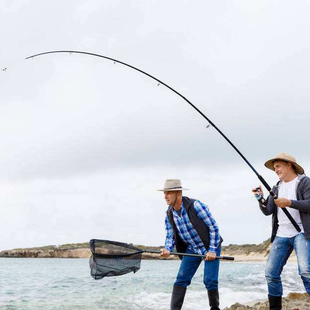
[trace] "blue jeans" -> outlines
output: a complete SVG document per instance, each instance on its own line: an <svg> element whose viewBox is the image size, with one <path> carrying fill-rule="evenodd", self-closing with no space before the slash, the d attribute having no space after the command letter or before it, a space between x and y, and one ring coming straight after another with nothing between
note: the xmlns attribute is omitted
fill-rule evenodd
<svg viewBox="0 0 310 310"><path fill-rule="evenodd" d="M195 257L183 256L183 258L179 270L176 280L174 284L179 286L186 287L190 284L192 279L200 264L203 260L199 257ZM220 260L216 259L212 261L204 261L204 277L203 282L207 290L214 290L218 289L218 280L219 266ZM219 256L221 252L221 247L220 245L216 252L216 255ZM187 248L186 253L195 253L188 249Z"/></svg>
<svg viewBox="0 0 310 310"><path fill-rule="evenodd" d="M281 273L289 257L294 249L296 253L298 265L299 274L303 280L304 286L308 294L310 294L310 240L305 239L304 235L305 234L301 233L291 238L275 237L270 252L266 267L265 274L267 281L268 287L268 291L269 295L276 296L282 296L283 292L282 284L281 279Z"/></svg>

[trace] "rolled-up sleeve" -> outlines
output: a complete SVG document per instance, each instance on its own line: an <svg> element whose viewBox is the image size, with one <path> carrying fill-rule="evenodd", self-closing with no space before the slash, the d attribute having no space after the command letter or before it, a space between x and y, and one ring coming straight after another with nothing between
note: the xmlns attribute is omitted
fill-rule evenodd
<svg viewBox="0 0 310 310"><path fill-rule="evenodd" d="M208 226L209 230L209 237L210 241L209 250L211 252L215 252L219 245L220 241L220 237L219 230L218 226L211 213L209 209L206 205L201 202L197 200L194 204L195 209L198 217Z"/></svg>
<svg viewBox="0 0 310 310"><path fill-rule="evenodd" d="M165 244L164 248L172 252L175 245L175 243L173 231L172 227L167 216L166 215L165 221L166 237Z"/></svg>

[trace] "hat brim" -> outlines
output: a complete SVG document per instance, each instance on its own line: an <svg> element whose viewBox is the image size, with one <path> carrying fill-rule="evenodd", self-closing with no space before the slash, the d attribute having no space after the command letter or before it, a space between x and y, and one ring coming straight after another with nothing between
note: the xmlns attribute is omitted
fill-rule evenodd
<svg viewBox="0 0 310 310"><path fill-rule="evenodd" d="M296 168L296 172L299 174L304 174L304 170L301 166L294 162L286 159L276 157L276 158L271 159L265 162L265 166L269 169L274 171L274 162L277 161L282 161L290 163Z"/></svg>
<svg viewBox="0 0 310 310"><path fill-rule="evenodd" d="M165 189L159 189L156 191L179 191L188 190L190 189L184 188L167 188Z"/></svg>

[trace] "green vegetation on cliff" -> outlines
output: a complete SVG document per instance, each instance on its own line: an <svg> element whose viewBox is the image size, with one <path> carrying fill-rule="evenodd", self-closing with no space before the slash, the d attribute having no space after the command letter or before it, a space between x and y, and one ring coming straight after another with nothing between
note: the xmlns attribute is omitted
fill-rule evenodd
<svg viewBox="0 0 310 310"><path fill-rule="evenodd" d="M251 253L269 253L269 249L268 248L270 245L270 239L269 239L265 241L257 245L258 244L246 244L240 245L232 244L228 246L223 246L222 248L223 252L230 253L234 253L235 255L239 254L243 254L247 255Z"/></svg>

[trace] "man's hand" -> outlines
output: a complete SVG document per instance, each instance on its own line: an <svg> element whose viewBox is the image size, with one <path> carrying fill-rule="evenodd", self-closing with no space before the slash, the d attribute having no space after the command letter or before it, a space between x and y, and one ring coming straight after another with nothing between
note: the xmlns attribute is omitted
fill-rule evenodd
<svg viewBox="0 0 310 310"><path fill-rule="evenodd" d="M292 202L288 199L284 198L277 198L279 199L275 199L274 201L277 206L281 208L288 207L290 207L291 203Z"/></svg>
<svg viewBox="0 0 310 310"><path fill-rule="evenodd" d="M207 252L206 257L205 255L205 260L210 261L217 259L216 258L216 253L214 252L209 252L211 251Z"/></svg>
<svg viewBox="0 0 310 310"><path fill-rule="evenodd" d="M170 251L166 249L160 249L161 252L160 255L161 256L165 258L169 257L170 255Z"/></svg>
<svg viewBox="0 0 310 310"><path fill-rule="evenodd" d="M264 197L264 194L262 189L260 185L259 187L253 188L252 191L255 197L257 198Z"/></svg>

